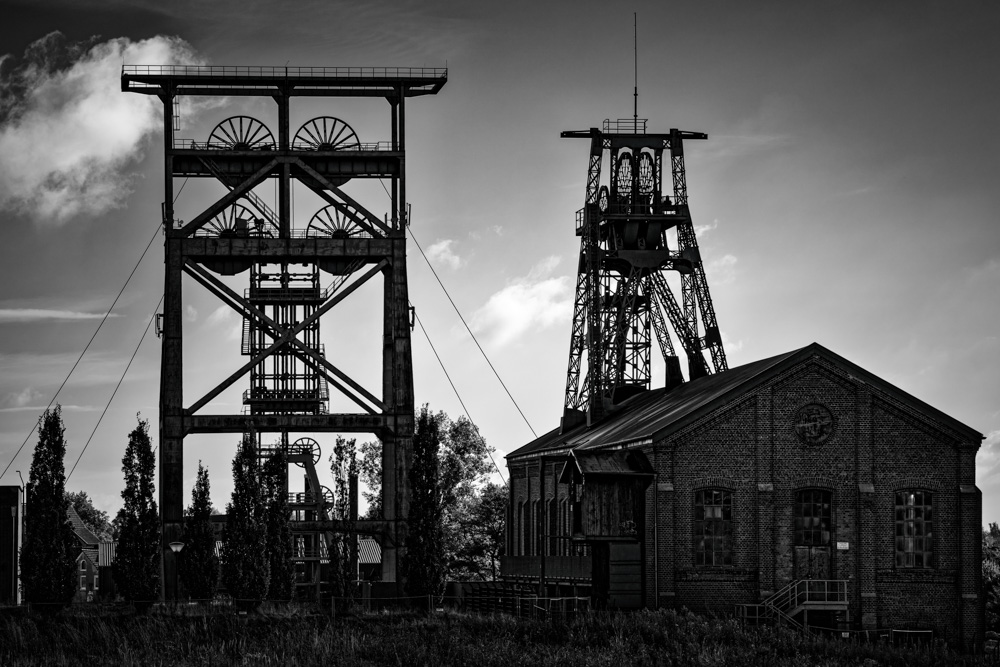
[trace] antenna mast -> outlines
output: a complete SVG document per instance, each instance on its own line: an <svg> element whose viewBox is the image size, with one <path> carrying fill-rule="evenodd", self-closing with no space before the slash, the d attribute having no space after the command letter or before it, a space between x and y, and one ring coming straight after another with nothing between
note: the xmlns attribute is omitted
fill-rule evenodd
<svg viewBox="0 0 1000 667"><path fill-rule="evenodd" d="M638 96L637 87L637 12L634 12L634 126L634 132L638 134L638 127L637 100Z"/></svg>

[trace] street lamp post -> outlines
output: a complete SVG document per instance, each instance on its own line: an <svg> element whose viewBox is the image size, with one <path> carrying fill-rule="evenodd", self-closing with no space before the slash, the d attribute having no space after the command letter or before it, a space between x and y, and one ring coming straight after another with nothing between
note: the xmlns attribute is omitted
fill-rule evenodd
<svg viewBox="0 0 1000 667"><path fill-rule="evenodd" d="M175 611L178 598L178 570L179 554L185 546L184 542L175 541L168 544L173 554L173 604Z"/></svg>

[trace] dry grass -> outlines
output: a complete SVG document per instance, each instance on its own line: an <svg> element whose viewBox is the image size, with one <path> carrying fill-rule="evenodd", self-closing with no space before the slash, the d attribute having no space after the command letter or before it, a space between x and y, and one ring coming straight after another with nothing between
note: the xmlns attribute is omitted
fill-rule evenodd
<svg viewBox="0 0 1000 667"><path fill-rule="evenodd" d="M800 665L860 665L872 667L988 664L980 658L963 658L938 645L919 650L811 639L780 628L745 628L728 619L710 619L667 611L626 614L589 613L569 623L496 616L439 613L429 617L405 612L331 618L296 608L282 608L249 615L192 613L135 615L115 610L102 613L73 611L51 619L22 613L0 617L0 665L7 667L37 665L353 665L474 665L478 667L517 665L763 665L769 667Z"/></svg>

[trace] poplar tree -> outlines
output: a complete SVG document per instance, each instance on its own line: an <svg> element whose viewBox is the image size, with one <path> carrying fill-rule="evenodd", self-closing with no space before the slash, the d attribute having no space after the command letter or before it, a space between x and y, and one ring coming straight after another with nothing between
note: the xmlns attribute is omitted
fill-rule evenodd
<svg viewBox="0 0 1000 667"><path fill-rule="evenodd" d="M154 484L155 464L148 429L148 420L139 419L138 424L129 435L129 440L122 461L125 485L121 494L123 506L118 515L120 528L113 573L118 590L126 600L132 601L141 610L147 607L159 596L160 542L159 518L154 495Z"/></svg>
<svg viewBox="0 0 1000 667"><path fill-rule="evenodd" d="M67 514L68 501L65 496L65 474L64 461L65 451L64 428L61 417L61 408L58 404L53 410L46 410L39 420L39 439L35 448L29 474L24 539L20 555L21 579L25 600L43 612L56 612L71 602L75 591L76 577L75 573L76 539Z"/></svg>
<svg viewBox="0 0 1000 667"><path fill-rule="evenodd" d="M180 554L179 565L179 576L189 596L196 600L211 600L214 596L218 580L219 560L215 552L216 540L211 520L213 508L211 502L208 469L199 461L196 480L192 492L192 500L185 517L184 547Z"/></svg>
<svg viewBox="0 0 1000 667"><path fill-rule="evenodd" d="M269 582L269 563L267 549L267 532L264 501L261 485L261 475L254 436L245 433L232 463L234 485L231 501L227 506L227 522L224 541L222 575L225 586L239 608L255 609L267 595Z"/></svg>
<svg viewBox="0 0 1000 667"><path fill-rule="evenodd" d="M334 540L329 546L331 566L331 579L334 597L347 600L353 597L355 590L351 584L356 576L356 571L351 567L356 551L356 539L355 526L351 512L351 480L357 478L357 456L356 439L346 439L339 435L335 442L334 452L329 458L334 484L334 504L332 510L332 518L340 522L344 530L334 535Z"/></svg>
<svg viewBox="0 0 1000 667"><path fill-rule="evenodd" d="M292 536L290 524L287 488L287 458L283 450L279 450L270 456L265 463L262 473L264 490L267 538L267 555L270 573L267 599L279 601L288 601L292 599L294 584L294 568L291 560L292 550Z"/></svg>
<svg viewBox="0 0 1000 667"><path fill-rule="evenodd" d="M438 484L439 472L438 456L441 438L439 416L431 413L426 403L418 413L413 441L413 457L409 478L411 494L409 517L409 531L406 541L406 554L402 564L406 593L411 596L438 595L443 587L444 563L441 501Z"/></svg>

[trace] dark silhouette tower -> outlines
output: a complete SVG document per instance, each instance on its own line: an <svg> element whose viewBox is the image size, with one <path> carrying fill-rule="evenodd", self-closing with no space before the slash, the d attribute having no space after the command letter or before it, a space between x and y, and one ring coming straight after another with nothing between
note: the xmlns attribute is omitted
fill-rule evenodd
<svg viewBox="0 0 1000 667"><path fill-rule="evenodd" d="M651 388L650 354L654 337L666 362L666 386L671 387L684 380L671 336L671 330L685 353L689 375L692 379L728 368L688 205L683 143L685 139L706 139L708 135L672 129L666 134L647 134L645 119L605 121L601 130L562 132L561 137L590 139L590 154L584 207L576 213L576 233L581 240L563 419L564 430L583 422L594 423L628 397ZM673 270L680 275L681 303L676 300L666 276ZM710 353L711 365L704 356L706 349Z"/></svg>
<svg viewBox="0 0 1000 667"><path fill-rule="evenodd" d="M408 472L411 458L414 406L405 246L406 209L405 110L407 97L436 94L447 81L446 69L408 68L126 66L122 69L122 91L158 96L164 106L164 199L165 269L161 367L159 463L165 598L175 597L175 560L168 544L181 538L184 500L183 461L185 437L202 433L271 434L278 442L261 446L261 453L282 446L291 461L306 467L307 490L292 502L301 553L309 552L316 572L323 553L323 535L343 527L328 514L329 499L315 480L313 441L294 434L373 433L383 442L382 520L352 523L352 529L377 535L382 543L383 581L397 581L397 564L405 545L409 499ZM250 359L194 402L184 398L182 277L186 275L244 317L242 353ZM378 274L383 282L382 372L373 389L342 371L334 362L355 351L326 351L320 343L320 325L324 315ZM277 133L255 117L235 116L220 122L204 142L175 138L175 106L180 96L269 97L276 103ZM388 138L363 144L348 123L329 115L308 120L292 134L291 100L301 98L384 98L387 102ZM206 179L220 184L218 199L188 222L177 221L174 214L177 178ZM382 179L391 200L389 211L377 215L343 189L350 180ZM213 400L246 375L249 380L240 414L205 413ZM312 191L326 204L307 221L292 219L292 184ZM329 413L327 399L331 387L357 406L356 412ZM248 287L240 294L219 277L248 274ZM276 191L273 208L254 189L264 184ZM325 276L333 276L327 288L320 285ZM359 336L379 336L377 332L359 332Z"/></svg>

